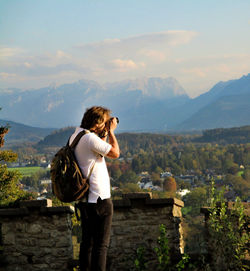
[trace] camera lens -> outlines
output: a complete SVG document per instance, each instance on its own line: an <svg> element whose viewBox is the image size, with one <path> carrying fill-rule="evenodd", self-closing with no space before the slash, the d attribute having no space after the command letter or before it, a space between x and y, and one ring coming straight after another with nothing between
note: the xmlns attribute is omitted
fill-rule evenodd
<svg viewBox="0 0 250 271"><path fill-rule="evenodd" d="M117 122L118 125L119 121L119 118L117 117L114 117L110 118L110 120L111 121L115 118Z"/></svg>

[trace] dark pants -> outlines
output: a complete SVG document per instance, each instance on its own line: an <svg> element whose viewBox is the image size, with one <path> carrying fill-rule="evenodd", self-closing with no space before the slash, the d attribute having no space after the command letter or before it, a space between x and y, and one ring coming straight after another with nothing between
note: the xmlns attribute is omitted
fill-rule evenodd
<svg viewBox="0 0 250 271"><path fill-rule="evenodd" d="M80 271L106 271L106 259L110 238L110 233L112 221L113 211L113 205L111 199L100 200L100 197L96 203L80 203L79 206L81 214L82 238L82 242L80 248Z"/></svg>

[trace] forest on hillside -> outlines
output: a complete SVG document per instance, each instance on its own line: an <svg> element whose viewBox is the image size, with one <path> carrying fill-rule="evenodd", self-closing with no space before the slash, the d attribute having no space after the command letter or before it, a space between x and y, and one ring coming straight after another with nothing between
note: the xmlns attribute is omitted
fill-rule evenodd
<svg viewBox="0 0 250 271"><path fill-rule="evenodd" d="M141 180L140 173L147 172L153 185L163 186L164 179L160 175L165 172L170 172L177 182L176 189L203 187L206 183L207 176L220 176L218 183L227 185L228 189L245 200L249 199L250 167L250 143L249 126L236 128L228 129L216 129L204 131L202 135L178 135L143 133L123 133L117 135L121 151L120 159L116 160L107 159L108 168L112 179L112 185L119 188L127 191L139 189L137 183ZM33 166L38 166L42 158L49 163L57 150L67 142L68 138L74 130L72 126L54 132L45 138L36 145L26 145L20 146L15 149L19 158L19 162L26 162ZM196 183L192 186L177 176L193 175ZM234 136L236 143L224 143ZM225 136L221 144L221 140L223 133ZM167 196L164 193L160 196Z"/></svg>
<svg viewBox="0 0 250 271"><path fill-rule="evenodd" d="M250 141L250 126L244 126L240 127L228 128L226 129L220 128L208 130L203 131L203 135L194 140L194 141L199 142L214 142L222 144L236 144L249 143Z"/></svg>
<svg viewBox="0 0 250 271"><path fill-rule="evenodd" d="M204 130L201 136L199 133L195 134L174 134L152 133L118 133L117 137L120 143L123 144L126 149L130 147L134 148L134 147L143 149L148 147L151 143L154 145L158 145L178 143L182 142L183 143L189 142L198 143L207 143L230 144L241 144L250 143L250 126L241 126L243 127L227 128L220 128L216 129ZM74 127L67 127L55 131L49 135L39 142L36 147L41 148L51 146L61 146L67 142L68 138L74 131Z"/></svg>

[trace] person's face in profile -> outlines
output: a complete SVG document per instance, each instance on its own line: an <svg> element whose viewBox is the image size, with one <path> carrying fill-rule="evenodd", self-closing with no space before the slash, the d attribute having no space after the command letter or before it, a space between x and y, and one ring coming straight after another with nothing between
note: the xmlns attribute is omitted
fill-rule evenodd
<svg viewBox="0 0 250 271"><path fill-rule="evenodd" d="M110 118L108 117L110 116L104 115L104 119L103 122L96 124L92 130L96 133L99 134L101 134L104 130L106 126L106 124Z"/></svg>

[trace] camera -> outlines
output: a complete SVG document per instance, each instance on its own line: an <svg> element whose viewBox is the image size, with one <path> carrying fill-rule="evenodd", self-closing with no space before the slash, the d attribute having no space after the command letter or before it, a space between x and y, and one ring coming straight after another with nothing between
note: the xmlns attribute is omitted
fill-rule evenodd
<svg viewBox="0 0 250 271"><path fill-rule="evenodd" d="M111 117L105 124L105 128L103 130L99 135L100 138L104 138L106 136L110 129L110 125L113 119L116 119L118 125L119 121L119 118L117 117Z"/></svg>
<svg viewBox="0 0 250 271"><path fill-rule="evenodd" d="M109 119L109 123L114 119L116 119L118 125L119 121L119 118L117 117L112 117Z"/></svg>
<svg viewBox="0 0 250 271"><path fill-rule="evenodd" d="M112 119L116 119L118 125L119 121L118 117L112 117L106 122L105 126L107 127L105 128L108 132L110 130L110 126L112 121L114 120Z"/></svg>

